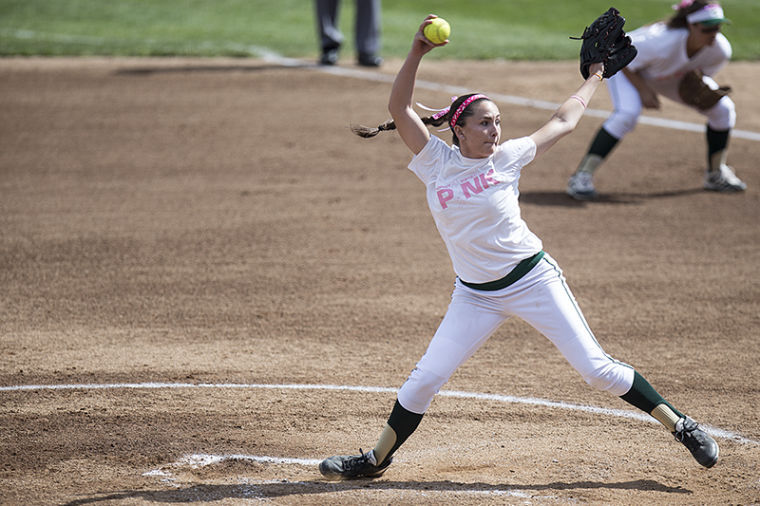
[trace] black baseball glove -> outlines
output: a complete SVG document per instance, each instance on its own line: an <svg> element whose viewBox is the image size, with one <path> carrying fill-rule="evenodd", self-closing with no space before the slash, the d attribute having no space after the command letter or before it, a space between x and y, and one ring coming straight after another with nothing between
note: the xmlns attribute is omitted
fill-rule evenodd
<svg viewBox="0 0 760 506"><path fill-rule="evenodd" d="M590 76L589 68L592 63L604 63L603 77L608 79L631 62L637 54L636 48L632 45L630 37L622 30L626 20L615 7L610 7L605 13L600 16L589 26L585 30L581 37L570 37L576 40L583 40L580 52L580 72L585 80Z"/></svg>

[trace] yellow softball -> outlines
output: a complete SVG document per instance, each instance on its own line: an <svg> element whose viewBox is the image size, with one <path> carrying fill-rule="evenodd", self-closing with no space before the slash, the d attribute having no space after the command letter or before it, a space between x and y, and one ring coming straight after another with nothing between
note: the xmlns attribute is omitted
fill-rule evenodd
<svg viewBox="0 0 760 506"><path fill-rule="evenodd" d="M440 44L446 41L450 34L450 25L445 19L438 17L433 19L431 23L427 24L424 28L423 32L426 38L435 44Z"/></svg>

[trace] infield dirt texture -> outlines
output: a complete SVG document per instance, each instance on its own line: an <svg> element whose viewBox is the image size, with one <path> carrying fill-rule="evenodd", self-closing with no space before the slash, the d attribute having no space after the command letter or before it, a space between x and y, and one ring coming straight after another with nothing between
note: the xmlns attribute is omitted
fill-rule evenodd
<svg viewBox="0 0 760 506"><path fill-rule="evenodd" d="M388 83L247 59L0 59L0 348L0 504L141 504L184 503L241 504L760 504L759 328L760 324L760 171L757 140L733 138L729 161L749 186L745 194L725 195L701 191L705 134L639 124L597 175L600 202L579 204L564 195L564 185L603 119L587 116L574 133L524 170L521 182L523 216L562 267L599 341L612 356L635 365L673 404L714 429L722 460L706 471L660 425L622 415L636 411L621 400L588 387L544 337L519 320L508 321L444 388L496 397L439 396L382 480L324 483L314 463L326 456L372 448L400 386L422 353L446 309L455 276L426 206L423 186L406 167L411 155L394 132L366 141L350 134L350 123L378 124L387 118ZM420 79L477 91L560 102L581 84L576 63L445 62L423 62ZM740 130L760 133L759 65L731 62L717 80L733 86ZM506 138L529 134L547 120L552 111L498 101ZM646 115L701 124L700 116L666 102L662 111ZM428 106L446 106L450 91L419 89L415 98ZM600 90L590 108L610 110L606 90ZM392 76L402 62L390 61L375 75ZM595 414L580 405L621 411ZM52 390L49 385L82 385Z"/></svg>

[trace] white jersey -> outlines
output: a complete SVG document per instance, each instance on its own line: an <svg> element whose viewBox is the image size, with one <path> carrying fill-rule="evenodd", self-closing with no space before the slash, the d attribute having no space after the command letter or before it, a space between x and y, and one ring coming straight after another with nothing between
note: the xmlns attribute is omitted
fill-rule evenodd
<svg viewBox="0 0 760 506"><path fill-rule="evenodd" d="M542 241L529 230L520 213L518 184L522 168L533 160L536 154L536 145L530 137L509 140L498 146L495 153L488 158L474 159L464 157L457 146L450 146L436 136L431 136L429 142L410 162L409 167L426 186L428 204L437 227L450 255L455 273L466 282L483 283L501 279L521 261L541 251Z"/></svg>
<svg viewBox="0 0 760 506"><path fill-rule="evenodd" d="M632 71L639 72L641 76L647 80L654 81L680 80L683 75L691 70L700 69L706 76L714 76L727 63L731 56L732 50L730 43L723 34L718 33L713 44L704 47L689 59L687 54L686 44L689 33L687 28L668 28L665 22L659 22L636 29L628 34L631 38L634 45L638 51L637 55L627 68Z"/></svg>

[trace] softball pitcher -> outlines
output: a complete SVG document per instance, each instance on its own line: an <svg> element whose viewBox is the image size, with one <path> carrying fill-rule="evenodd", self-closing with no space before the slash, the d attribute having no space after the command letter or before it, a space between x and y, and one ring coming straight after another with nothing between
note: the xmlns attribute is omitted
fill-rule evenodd
<svg viewBox="0 0 760 506"><path fill-rule="evenodd" d="M412 47L393 84L388 106L393 120L373 129L357 129L359 134L368 138L381 130L396 129L414 156L408 168L424 183L430 211L447 248L457 277L448 310L426 351L400 390L387 422L374 449L361 455L329 457L321 462L320 471L328 480L379 476L390 466L393 454L416 429L435 396L459 366L473 354L503 322L514 315L525 320L551 340L589 385L611 393L652 415L682 442L702 466L711 467L717 462L719 449L714 440L692 421L664 400L636 370L606 354L589 328L555 260L542 250L542 241L530 231L520 214L518 184L523 168L574 129L606 72L602 63L590 65L590 75L572 97L568 98L545 125L530 135L501 142L501 114L495 103L482 94L460 95L449 108L423 119L413 111L412 100L417 71L423 56L437 46L426 39L422 31L435 15L428 16L414 36ZM429 133L426 124L435 126L447 123L453 134L453 147Z"/></svg>
<svg viewBox="0 0 760 506"><path fill-rule="evenodd" d="M569 179L566 192L576 200L590 200L596 197L593 175L620 140L635 127L643 108L660 108L659 95L692 108L706 117L707 168L704 175L703 186L706 191L735 192L746 190L746 186L726 163L730 131L736 125L735 103L726 95L727 90L718 86L712 78L731 58L731 44L720 31L722 23L728 22L720 5L710 0L684 0L673 7L678 11L666 22L659 22L634 30L629 34L638 51L636 58L620 73L608 80L607 85L614 111L599 130L574 174Z"/></svg>

